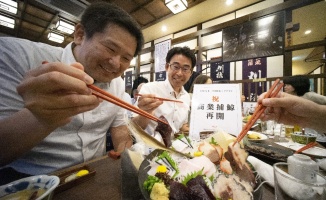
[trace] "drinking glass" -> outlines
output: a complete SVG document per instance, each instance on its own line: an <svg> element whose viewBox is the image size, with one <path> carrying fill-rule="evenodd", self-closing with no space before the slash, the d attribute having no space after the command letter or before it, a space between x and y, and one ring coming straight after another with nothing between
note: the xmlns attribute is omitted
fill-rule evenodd
<svg viewBox="0 0 326 200"><path fill-rule="evenodd" d="M278 200L326 200L326 178L317 171L312 172L311 168L300 166L300 169L304 175L309 176L316 176L316 182L313 183L298 179L294 177L288 173L288 168L290 164L286 163L276 163L273 165L274 171L275 199Z"/></svg>
<svg viewBox="0 0 326 200"><path fill-rule="evenodd" d="M294 132L294 126L290 125L285 125L285 137L290 138L291 138L291 136Z"/></svg>
<svg viewBox="0 0 326 200"><path fill-rule="evenodd" d="M264 123L266 123L266 127L265 134L269 136L269 137L274 136L274 129L273 131L274 127L274 121L273 120L269 120Z"/></svg>
<svg viewBox="0 0 326 200"><path fill-rule="evenodd" d="M280 124L280 137L279 135L280 142L287 142L289 141L284 138L286 138L286 134L285 127L283 124Z"/></svg>

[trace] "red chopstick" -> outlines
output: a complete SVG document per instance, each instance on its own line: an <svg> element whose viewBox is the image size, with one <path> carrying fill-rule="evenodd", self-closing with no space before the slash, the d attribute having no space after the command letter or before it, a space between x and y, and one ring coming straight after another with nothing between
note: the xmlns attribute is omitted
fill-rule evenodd
<svg viewBox="0 0 326 200"><path fill-rule="evenodd" d="M167 101L179 103L183 103L183 102L179 100L175 100L166 98L156 97L152 97L155 99L162 100L163 101ZM142 94L136 94L135 96L137 97L138 96L142 96Z"/></svg>
<svg viewBox="0 0 326 200"><path fill-rule="evenodd" d="M302 152L317 145L317 142L311 142L309 143L296 151L294 154L297 154Z"/></svg>
<svg viewBox="0 0 326 200"><path fill-rule="evenodd" d="M112 103L126 109L136 113L149 119L154 120L154 121L163 123L168 125L168 123L142 110L124 101L105 91L99 88L94 85L88 85L89 88L92 89L92 94L102 99Z"/></svg>
<svg viewBox="0 0 326 200"><path fill-rule="evenodd" d="M234 142L233 147L236 143L240 142L250 129L252 126L258 119L265 110L267 108L261 104L259 104L255 110L254 114L252 116L240 133L237 138L238 139ZM278 84L280 81L280 79L277 79L272 86L265 95L264 98L272 98L276 97L276 96L283 87L284 84L282 83ZM274 92L275 87L276 89L275 91ZM277 89L276 87L278 85Z"/></svg>

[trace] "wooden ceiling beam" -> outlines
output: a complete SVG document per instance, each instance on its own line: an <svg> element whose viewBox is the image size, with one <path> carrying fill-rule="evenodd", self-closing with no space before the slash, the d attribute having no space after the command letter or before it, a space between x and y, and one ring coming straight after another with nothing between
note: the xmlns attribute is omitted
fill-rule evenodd
<svg viewBox="0 0 326 200"><path fill-rule="evenodd" d="M27 6L26 6L28 2L28 0L24 0L23 5L23 6L20 16L20 20L19 20L20 22L18 27L15 33L15 37L18 37L18 33L22 31L21 30L23 19L25 15L26 9Z"/></svg>
<svg viewBox="0 0 326 200"><path fill-rule="evenodd" d="M59 16L59 12L58 12L54 15L53 16L51 20L48 24L46 28L44 28L44 29L41 33L38 38L38 41L40 41L40 40L47 30L51 28L51 26L54 22Z"/></svg>

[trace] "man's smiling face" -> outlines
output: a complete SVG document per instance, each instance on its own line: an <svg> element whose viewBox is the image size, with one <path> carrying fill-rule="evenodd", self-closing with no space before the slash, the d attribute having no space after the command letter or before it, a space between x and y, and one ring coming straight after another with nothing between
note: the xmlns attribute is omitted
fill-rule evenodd
<svg viewBox="0 0 326 200"><path fill-rule="evenodd" d="M86 72L98 82L109 82L113 79L121 76L124 72L129 66L135 52L137 44L136 38L132 36L129 32L122 28L116 25L111 24L101 33L96 33L90 38L86 38L85 35L79 38L75 36L75 42L76 46L74 50L74 54L77 61L81 63L84 67Z"/></svg>

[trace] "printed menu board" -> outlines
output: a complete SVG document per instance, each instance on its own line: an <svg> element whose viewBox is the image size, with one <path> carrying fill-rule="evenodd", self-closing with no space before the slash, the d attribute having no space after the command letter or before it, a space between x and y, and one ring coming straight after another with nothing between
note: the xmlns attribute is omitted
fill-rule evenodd
<svg viewBox="0 0 326 200"><path fill-rule="evenodd" d="M193 92L191 105L190 124L190 128L189 135L191 139L200 140L200 132L215 131L221 129L227 132L236 136L239 134L242 128L242 111L240 89L238 84L195 84Z"/></svg>
<svg viewBox="0 0 326 200"><path fill-rule="evenodd" d="M155 48L154 55L155 61L154 63L155 67L155 71L156 73L160 72L165 71L166 58L167 54L170 49L171 45L171 40L166 40L168 41L165 41L155 44Z"/></svg>

